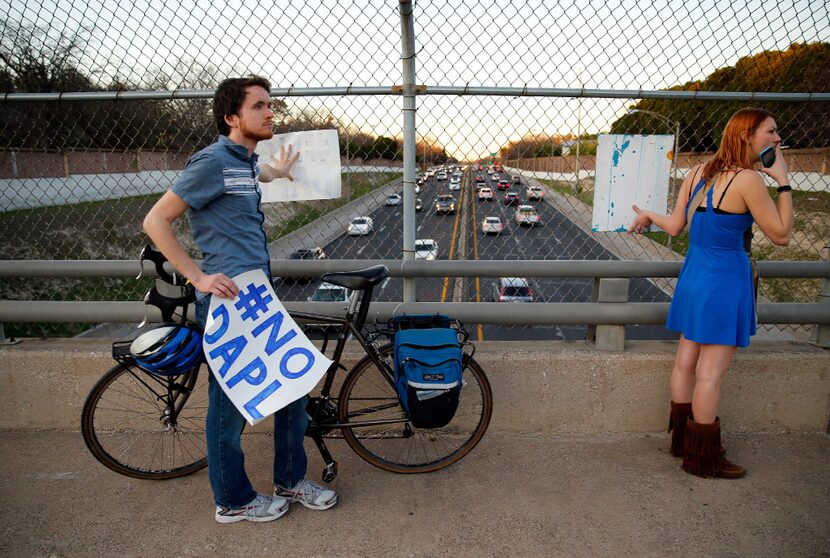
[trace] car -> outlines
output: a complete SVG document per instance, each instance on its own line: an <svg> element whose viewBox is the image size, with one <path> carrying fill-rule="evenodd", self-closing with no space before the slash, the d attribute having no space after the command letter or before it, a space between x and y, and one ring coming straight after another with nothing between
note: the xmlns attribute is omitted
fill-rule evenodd
<svg viewBox="0 0 830 558"><path fill-rule="evenodd" d="M483 234L495 234L500 235L503 231L504 227L499 217L495 216L487 216L482 222L481 229Z"/></svg>
<svg viewBox="0 0 830 558"><path fill-rule="evenodd" d="M385 204L387 206L395 206L400 205L400 204L402 200L401 196L398 194L392 194L388 196L387 196Z"/></svg>
<svg viewBox="0 0 830 558"><path fill-rule="evenodd" d="M494 172L491 176L491 180L492 179L494 183L498 183L501 178L499 174L495 173Z"/></svg>
<svg viewBox="0 0 830 558"><path fill-rule="evenodd" d="M482 187L478 192L478 197L479 201L492 201L494 196L493 190L488 187Z"/></svg>
<svg viewBox="0 0 830 558"><path fill-rule="evenodd" d="M498 188L502 190L506 190L510 188L510 184L508 180L506 179L500 179L498 183Z"/></svg>
<svg viewBox="0 0 830 558"><path fill-rule="evenodd" d="M347 228L347 232L349 236L367 235L373 232L373 222L372 218L364 216L353 218Z"/></svg>
<svg viewBox="0 0 830 558"><path fill-rule="evenodd" d="M508 191L505 195L503 199L505 205L511 205L520 203L520 201L518 193L512 191Z"/></svg>
<svg viewBox="0 0 830 558"><path fill-rule="evenodd" d="M527 225L532 226L541 224L541 220L540 217L533 206L529 205L519 205L515 214L515 220L518 225Z"/></svg>
<svg viewBox="0 0 830 558"><path fill-rule="evenodd" d="M542 200L545 195L545 191L542 187L538 186L532 186L527 189L527 200Z"/></svg>
<svg viewBox="0 0 830 558"><path fill-rule="evenodd" d="M512 184L516 184L520 185L522 183L521 181L521 177L518 175L513 175L511 179Z"/></svg>
<svg viewBox="0 0 830 558"><path fill-rule="evenodd" d="M452 195L446 194L441 194L436 198L435 205L435 214L454 214L456 209L455 204L455 200Z"/></svg>
<svg viewBox="0 0 830 558"><path fill-rule="evenodd" d="M484 183L485 181L484 177L481 175L476 175L475 180L476 183Z"/></svg>
<svg viewBox="0 0 830 558"><path fill-rule="evenodd" d="M511 277L500 278L495 294L495 301L509 303L533 302L533 295L528 282L527 278Z"/></svg>
<svg viewBox="0 0 830 558"><path fill-rule="evenodd" d="M415 244L415 259L434 260L438 258L438 243L433 239L416 239Z"/></svg>
<svg viewBox="0 0 830 558"><path fill-rule="evenodd" d="M460 179L454 179L450 181L448 189L451 191L457 191L461 189L460 183Z"/></svg>
<svg viewBox="0 0 830 558"><path fill-rule="evenodd" d="M446 181L448 177L446 173L447 172L442 171L437 174L436 179L439 181Z"/></svg>
<svg viewBox="0 0 830 558"><path fill-rule="evenodd" d="M423 207L422 201L420 198L416 198L415 203L415 211L417 212L422 211Z"/></svg>
<svg viewBox="0 0 830 558"><path fill-rule="evenodd" d="M338 285L322 282L317 288L312 296L306 299L311 302L348 302L353 298L355 291Z"/></svg>
<svg viewBox="0 0 830 558"><path fill-rule="evenodd" d="M416 183L414 187L414 192L415 194L419 194L421 190L421 185L420 183Z"/></svg>
<svg viewBox="0 0 830 558"><path fill-rule="evenodd" d="M289 255L288 259L326 259L326 255L322 247L317 246L312 248L307 248L295 250L292 254Z"/></svg>
<svg viewBox="0 0 830 558"><path fill-rule="evenodd" d="M322 247L317 246L312 248L305 248L296 250L288 256L288 260L307 260L326 259L326 255ZM285 277L281 280L285 283L302 282L306 282L312 279L314 276L295 276L291 277Z"/></svg>

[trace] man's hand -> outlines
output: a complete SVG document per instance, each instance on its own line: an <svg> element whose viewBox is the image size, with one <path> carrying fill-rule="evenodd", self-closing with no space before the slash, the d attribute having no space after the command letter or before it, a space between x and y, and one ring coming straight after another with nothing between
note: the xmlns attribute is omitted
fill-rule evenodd
<svg viewBox="0 0 830 558"><path fill-rule="evenodd" d="M281 145L279 154L272 155L270 164L260 164L260 181L265 182L269 182L278 178L286 178L293 182L294 178L290 171L292 166L298 159L300 155L299 151L292 155L294 145L288 145L287 151L285 145Z"/></svg>
<svg viewBox="0 0 830 558"><path fill-rule="evenodd" d="M218 273L216 274L203 274L191 281L193 285L197 290L219 296L219 297L233 300L237 296L239 289L237 285L229 278L225 274Z"/></svg>

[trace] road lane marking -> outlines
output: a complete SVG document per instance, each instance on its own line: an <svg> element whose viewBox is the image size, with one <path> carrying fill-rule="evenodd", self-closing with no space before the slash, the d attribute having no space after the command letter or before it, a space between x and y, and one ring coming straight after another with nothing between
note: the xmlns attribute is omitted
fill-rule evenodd
<svg viewBox="0 0 830 558"><path fill-rule="evenodd" d="M464 197L464 191L463 187L460 191L459 198L456 210L456 217L454 223L450 249L448 257L448 261L453 259L456 237L461 213L462 201ZM447 290L448 290L449 277L444 277L441 299L442 303L446 301Z"/></svg>
<svg viewBox="0 0 830 558"><path fill-rule="evenodd" d="M476 206L474 197L471 197L472 216L471 214L472 221L473 237L474 237L473 248L474 260L479 260L477 230ZM481 302L480 289L480 276L475 276L475 296L476 302ZM483 341L483 329L480 323L477 326L477 341ZM474 190L474 184L472 188Z"/></svg>

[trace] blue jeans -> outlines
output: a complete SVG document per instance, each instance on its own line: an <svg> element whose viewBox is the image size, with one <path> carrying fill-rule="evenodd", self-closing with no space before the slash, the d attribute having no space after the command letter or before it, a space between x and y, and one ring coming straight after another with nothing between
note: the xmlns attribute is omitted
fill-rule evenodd
<svg viewBox="0 0 830 558"><path fill-rule="evenodd" d="M244 469L244 456L241 446L241 435L246 422L211 373L209 379L209 400L206 427L208 474L216 505L229 508L239 508L251 502L257 496ZM274 445L273 484L291 488L306 476L307 458L304 446L304 437L308 421L306 410L306 396L279 410L274 416ZM196 318L198 323L204 327L210 303L210 295L196 302Z"/></svg>

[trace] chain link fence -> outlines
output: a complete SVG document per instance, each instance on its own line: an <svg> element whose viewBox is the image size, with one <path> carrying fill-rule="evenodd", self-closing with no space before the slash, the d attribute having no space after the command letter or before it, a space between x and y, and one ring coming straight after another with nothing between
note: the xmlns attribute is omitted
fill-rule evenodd
<svg viewBox="0 0 830 558"><path fill-rule="evenodd" d="M417 189L416 238L436 241L438 259L596 259L679 260L685 255L688 239L657 233L636 236L590 231L598 133L669 134L674 140L670 195L692 167L715 151L728 116L740 106L762 106L774 113L788 149L796 216L792 245L776 248L755 228L752 249L758 259L815 260L830 238L830 120L827 116L830 75L830 8L824 2L798 2L695 5L675 2L414 2L417 96L415 160L423 178ZM210 107L213 88L225 77L257 73L272 81L276 132L331 128L339 130L343 196L335 200L267 204L265 226L273 258L296 257L296 250L317 248L329 258L401 259L402 206L388 196L402 193L403 130L402 99L393 86L401 84L401 5L396 1L247 2L232 9L199 0L187 6L149 2L114 3L79 0L27 2L0 0L0 87L4 93L0 118L0 259L134 259L147 240L140 226L145 213L176 178L190 155L216 139ZM0 298L22 300L137 300L148 286L133 280L18 279L0 280ZM452 295L448 278L418 279L418 300L494 300L499 278L482 278L481 285ZM772 301L818 301L820 280L769 279L762 282L762 296ZM538 280L531 286L537 301L586 301L592 296L590 280ZM632 301L668 301L673 281L632 281ZM516 206L503 202L511 190L540 216L542 226L522 227ZM292 301L311 296L316 282L284 281L279 294ZM6 333L74 334L87 326L14 326ZM371 218L373 234L348 235L350 222L363 217ZM457 209L443 214L435 211L438 194L452 194ZM482 226L488 216L501 220L503 233L485 236ZM400 301L403 281L391 283L384 296ZM481 201L477 178L494 191L494 201ZM188 238L184 219L179 233Z"/></svg>

